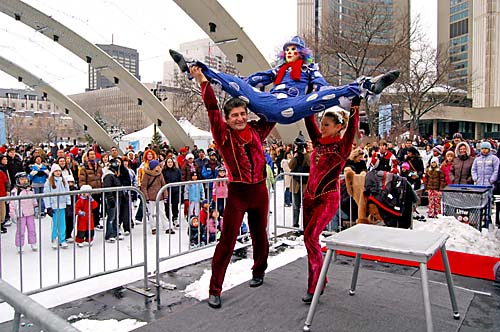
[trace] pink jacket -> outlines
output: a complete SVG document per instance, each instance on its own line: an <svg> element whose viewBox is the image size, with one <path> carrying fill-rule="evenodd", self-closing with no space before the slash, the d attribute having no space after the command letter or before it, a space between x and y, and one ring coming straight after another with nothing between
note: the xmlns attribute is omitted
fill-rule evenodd
<svg viewBox="0 0 500 332"><path fill-rule="evenodd" d="M227 198L228 196L228 187L226 182L221 182L223 181L219 182L215 182L213 185L213 199L215 200L218 198Z"/></svg>
<svg viewBox="0 0 500 332"><path fill-rule="evenodd" d="M9 205L10 207L10 217L16 219L19 217L31 216L35 215L35 208L38 204L36 199L23 199L11 201ZM11 196L15 197L16 196L21 196L34 195L34 192L30 189L21 189L18 195L18 189L16 188L11 191ZM19 211L21 215L18 215ZM18 209L20 205L20 210Z"/></svg>

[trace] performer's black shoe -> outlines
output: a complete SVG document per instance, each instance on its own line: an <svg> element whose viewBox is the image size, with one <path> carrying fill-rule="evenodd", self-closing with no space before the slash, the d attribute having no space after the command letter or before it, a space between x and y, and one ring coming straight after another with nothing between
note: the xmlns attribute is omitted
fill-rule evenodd
<svg viewBox="0 0 500 332"><path fill-rule="evenodd" d="M370 80L372 84L372 85L367 89L374 94L379 94L387 87L394 83L396 80L400 75L400 71L396 70L393 70L378 76Z"/></svg>
<svg viewBox="0 0 500 332"><path fill-rule="evenodd" d="M212 295L210 295L208 301L208 305L212 308L217 309L221 308L221 301L220 296Z"/></svg>
<svg viewBox="0 0 500 332"><path fill-rule="evenodd" d="M182 73L183 72L189 73L189 67L184 57L181 53L177 52L174 50L170 49L169 52L171 56L174 61L179 67Z"/></svg>
<svg viewBox="0 0 500 332"><path fill-rule="evenodd" d="M249 286L254 288L257 287L261 286L263 283L264 278L262 277L254 277L250 280L249 285Z"/></svg>
<svg viewBox="0 0 500 332"><path fill-rule="evenodd" d="M307 292L305 296L302 298L302 302L307 303L305 304L310 304L312 301L314 294L311 294ZM320 294L321 295L323 295L323 291L324 292L323 290Z"/></svg>

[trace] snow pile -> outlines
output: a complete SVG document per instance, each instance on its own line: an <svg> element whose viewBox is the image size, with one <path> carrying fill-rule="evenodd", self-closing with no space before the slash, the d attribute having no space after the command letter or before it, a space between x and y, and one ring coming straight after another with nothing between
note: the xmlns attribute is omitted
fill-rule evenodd
<svg viewBox="0 0 500 332"><path fill-rule="evenodd" d="M427 231L444 233L450 236L446 243L446 249L449 250L493 257L500 257L500 239L495 236L500 235L499 230L491 231L485 229L481 232L469 225L458 221L456 218L449 216L439 216L439 218L434 219L430 218L425 222L414 221L414 229Z"/></svg>

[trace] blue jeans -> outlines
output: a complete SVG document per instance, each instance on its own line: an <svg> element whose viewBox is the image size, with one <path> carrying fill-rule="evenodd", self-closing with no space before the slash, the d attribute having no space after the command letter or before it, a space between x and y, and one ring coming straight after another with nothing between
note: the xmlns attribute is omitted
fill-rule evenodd
<svg viewBox="0 0 500 332"><path fill-rule="evenodd" d="M105 239L107 240L111 238L112 237L116 238L118 234L117 231L116 207L116 206L112 208L107 203L106 205L106 211L107 215L106 228Z"/></svg>
<svg viewBox="0 0 500 332"><path fill-rule="evenodd" d="M35 207L35 211L39 213L43 213L45 210L45 204L43 199L42 199L37 200L37 201L39 205L36 209ZM35 195L36 194L40 194L44 192L44 188L43 186L41 187L33 187Z"/></svg>

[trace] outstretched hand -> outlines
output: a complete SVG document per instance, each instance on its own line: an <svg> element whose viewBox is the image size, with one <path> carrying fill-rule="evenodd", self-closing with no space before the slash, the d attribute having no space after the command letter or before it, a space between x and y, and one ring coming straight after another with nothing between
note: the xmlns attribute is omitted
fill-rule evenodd
<svg viewBox="0 0 500 332"><path fill-rule="evenodd" d="M198 84L201 84L203 82L208 81L206 77L203 73L200 67L199 67L195 65L189 68L190 73L192 77L196 80Z"/></svg>

